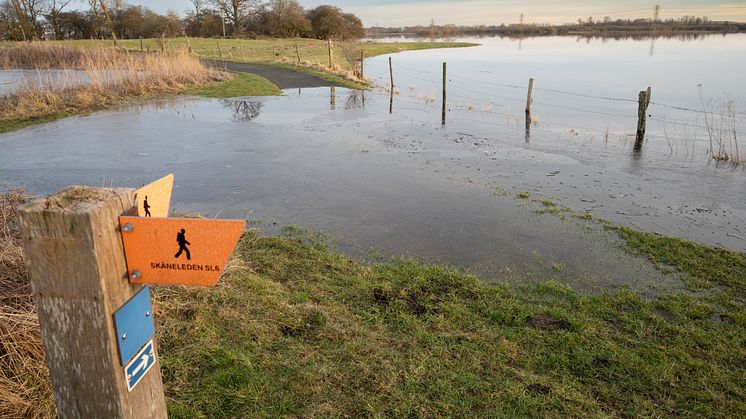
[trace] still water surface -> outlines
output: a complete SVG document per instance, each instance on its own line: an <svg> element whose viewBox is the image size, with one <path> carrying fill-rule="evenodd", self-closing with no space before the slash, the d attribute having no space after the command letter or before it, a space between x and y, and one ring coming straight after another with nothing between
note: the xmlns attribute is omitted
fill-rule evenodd
<svg viewBox="0 0 746 419"><path fill-rule="evenodd" d="M0 188L24 185L33 193L46 194L71 184L137 186L169 172L175 173L174 209L185 212L198 211L212 216L262 219L261 229L291 223L329 231L359 251L371 246L393 255L406 255L455 264L489 279L524 281L511 273L524 270L538 280L553 277L586 289L674 287L676 282L615 249L615 239L592 224L535 213L543 206L511 198L521 192L622 224L746 251L746 174L742 166L713 163L702 149L702 134L686 143L688 152L672 152L668 141L653 136L662 128L651 122L651 135L641 154L635 154L625 132L634 130L636 121L565 109L571 104L603 113L636 112L637 103L573 97L536 90L536 119L527 141L521 114L526 101L520 79L535 75L536 87L625 98L649 84L654 88L654 100L696 109L697 88L690 98L691 82L726 89L740 105L746 93L735 80L744 38L726 36L688 43L659 40L651 58L647 42L578 42L570 38L544 38L522 41L479 39L486 46L466 49L410 52L393 56L400 93L392 101L384 88L366 92L326 88L286 91L285 97L220 100L181 99L69 119L0 136ZM439 96L437 66L449 61L449 91L454 92L446 126L440 125L440 103L421 92ZM497 82L519 86L502 89L476 87L459 107L459 78L475 83ZM366 71L371 77L388 79L387 56L370 59ZM720 69L718 75L695 71L700 53L717 60ZM663 68L692 68L691 75L680 70L676 84ZM644 62L657 69L649 79L642 77L638 67ZM469 106L468 102L491 102L492 108ZM677 110L682 120L694 112ZM539 103L557 103L564 108L552 108ZM653 105L650 114L663 117ZM499 101L496 95L516 98ZM610 136L600 135L609 125Z"/></svg>

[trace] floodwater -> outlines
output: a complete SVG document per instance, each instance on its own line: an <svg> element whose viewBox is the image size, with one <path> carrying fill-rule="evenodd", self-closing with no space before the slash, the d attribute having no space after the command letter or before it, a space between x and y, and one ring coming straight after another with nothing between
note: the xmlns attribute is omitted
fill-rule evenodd
<svg viewBox="0 0 746 419"><path fill-rule="evenodd" d="M183 98L63 120L0 135L0 189L24 185L34 194L47 194L72 184L111 186L138 186L172 171L177 176L172 208L180 212L199 212L215 217L261 219L260 229L271 230L273 225L295 224L328 231L342 240L349 251L366 257L365 249L373 247L389 255L403 255L457 265L488 280L522 281L555 278L582 289L678 287L676 279L659 273L641 260L618 251L616 239L592 223L535 212L543 206L510 197L528 191L533 199L551 199L578 212L588 212L617 223L746 251L746 173L742 166L713 162L699 151L688 157L669 152L669 147L650 136L641 153L634 153L629 138L562 127L569 119L546 112L535 103L542 122L533 125L527 141L524 121L489 110L450 105L445 127L440 124L440 103L422 95L423 83L408 80L398 72L403 88L392 100L383 88L367 92L324 88L293 90L278 98L240 98L225 101ZM458 62L469 54L479 55L479 48L414 52L393 55L395 68L413 68L418 78L436 61ZM373 78L388 77L387 56L371 59L365 71ZM449 67L449 73L477 80L481 62ZM593 65L573 76L573 83L595 86ZM490 40L482 56L518 43L510 40ZM578 119L583 126L607 125L602 115L590 114ZM583 48L596 48L592 41L568 50L566 54L591 60ZM626 85L616 69L601 86ZM517 67L528 47L525 43L509 55ZM659 100L689 106L683 98L668 98L661 91ZM606 61L623 56L607 43ZM743 85L735 83L730 93L740 101ZM730 76L722 73L702 83L721 83ZM545 38L536 42L563 45L567 39ZM672 49L692 49L691 43L670 44ZM640 50L637 60L650 60L648 49ZM625 51L638 44L620 44ZM491 75L502 66L492 65ZM543 78L536 72L537 86Z"/></svg>
<svg viewBox="0 0 746 419"><path fill-rule="evenodd" d="M49 89L60 90L91 83L91 74L84 70L66 69L6 69L0 71L0 96L4 96L15 93L20 90L38 90ZM96 72L96 76L97 80L104 84L111 83L122 77L125 77L129 75L127 71L117 71L107 70L105 71Z"/></svg>

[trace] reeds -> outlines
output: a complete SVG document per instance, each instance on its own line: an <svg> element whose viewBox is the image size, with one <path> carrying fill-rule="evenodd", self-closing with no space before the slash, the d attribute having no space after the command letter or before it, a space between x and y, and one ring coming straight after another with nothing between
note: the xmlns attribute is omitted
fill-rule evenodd
<svg viewBox="0 0 746 419"><path fill-rule="evenodd" d="M0 192L0 417L27 418L55 417L56 413L40 333L38 319L33 301L25 263L25 259L19 240L19 228L16 209L28 200L28 196L21 190Z"/></svg>
<svg viewBox="0 0 746 419"><path fill-rule="evenodd" d="M44 43L32 43L25 45L0 49L0 67L7 69L36 69L38 77L31 78L16 88L15 93L0 99L0 119L5 121L34 119L100 109L117 103L128 98L145 97L157 94L177 92L212 81L225 78L224 74L204 66L195 55L187 54L134 54L112 49L83 49ZM45 70L55 69L54 73Z"/></svg>
<svg viewBox="0 0 746 419"><path fill-rule="evenodd" d="M737 165L746 162L746 156L742 156L739 148L737 123L739 116L736 111L735 103L732 99L728 99L722 107L723 113L714 112L712 108L705 103L702 85L698 85L700 101L703 109L703 118L705 125L705 129L709 139L709 148L708 152L712 159L719 161L729 161ZM715 117L719 116L719 120Z"/></svg>

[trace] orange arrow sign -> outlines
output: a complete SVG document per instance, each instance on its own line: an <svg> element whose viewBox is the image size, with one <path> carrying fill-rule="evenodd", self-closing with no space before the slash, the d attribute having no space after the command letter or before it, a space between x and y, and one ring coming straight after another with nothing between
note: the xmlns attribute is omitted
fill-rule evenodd
<svg viewBox="0 0 746 419"><path fill-rule="evenodd" d="M162 178L142 187L136 191L136 196L137 214L142 217L167 217L168 215L174 180L174 175L170 174Z"/></svg>
<svg viewBox="0 0 746 419"><path fill-rule="evenodd" d="M119 219L122 233L126 262L131 283L196 285L203 286L215 286L245 227L245 221L169 218L155 218L120 216Z"/></svg>

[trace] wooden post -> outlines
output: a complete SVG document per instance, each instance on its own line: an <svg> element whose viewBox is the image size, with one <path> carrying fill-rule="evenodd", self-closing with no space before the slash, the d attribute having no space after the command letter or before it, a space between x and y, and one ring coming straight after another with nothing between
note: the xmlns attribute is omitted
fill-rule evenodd
<svg viewBox="0 0 746 419"><path fill-rule="evenodd" d="M21 232L48 365L59 418L166 418L167 413L159 364L156 357L155 364L132 391L128 392L124 368L119 358L113 314L143 287L129 283L117 217L134 206L134 190L72 187L45 199L39 200L20 208Z"/></svg>
<svg viewBox="0 0 746 419"><path fill-rule="evenodd" d="M446 86L447 82L446 67L446 62L443 62L443 70L442 93L442 125L445 125L446 121Z"/></svg>
<svg viewBox="0 0 746 419"><path fill-rule="evenodd" d="M331 86L330 89L330 108L331 110L335 110L336 108L336 88L333 86Z"/></svg>
<svg viewBox="0 0 746 419"><path fill-rule="evenodd" d="M363 79L364 79L364 58L365 58L364 54L364 50L361 50L360 65L360 78Z"/></svg>
<svg viewBox="0 0 746 419"><path fill-rule="evenodd" d="M188 48L188 52L191 53L192 53L192 50L189 38L186 34L185 37L185 38Z"/></svg>
<svg viewBox="0 0 746 419"><path fill-rule="evenodd" d="M222 61L223 58L222 51L220 47L219 42L216 41L217 48L219 53L219 56Z"/></svg>
<svg viewBox="0 0 746 419"><path fill-rule="evenodd" d="M529 81L527 97L527 101L525 110L526 120L526 124L530 124L531 122L531 111L532 99L532 95L534 80L533 78L530 78Z"/></svg>
<svg viewBox="0 0 746 419"><path fill-rule="evenodd" d="M277 43L273 42L272 59L274 62L276 59L276 44Z"/></svg>
<svg viewBox="0 0 746 419"><path fill-rule="evenodd" d="M642 149L646 131L646 125L647 109L650 101L649 92L651 92L650 86L647 91L640 91L638 99L638 122L636 135L636 139L634 147L634 152L640 152Z"/></svg>
<svg viewBox="0 0 746 419"><path fill-rule="evenodd" d="M301 63L301 59L299 51L299 47L297 43L295 46L295 47L297 59L297 63L299 64Z"/></svg>
<svg viewBox="0 0 746 419"><path fill-rule="evenodd" d="M390 56L388 60L389 61L390 77L390 86L391 92L393 95L394 85L393 68L392 63L392 59Z"/></svg>
<svg viewBox="0 0 746 419"><path fill-rule="evenodd" d="M141 36L139 38L140 43L140 47L141 53L144 52L145 52L144 49L143 40Z"/></svg>
<svg viewBox="0 0 746 419"><path fill-rule="evenodd" d="M332 48L332 43L331 38L327 40L328 46L328 51L329 65L330 69L334 69L333 57Z"/></svg>

